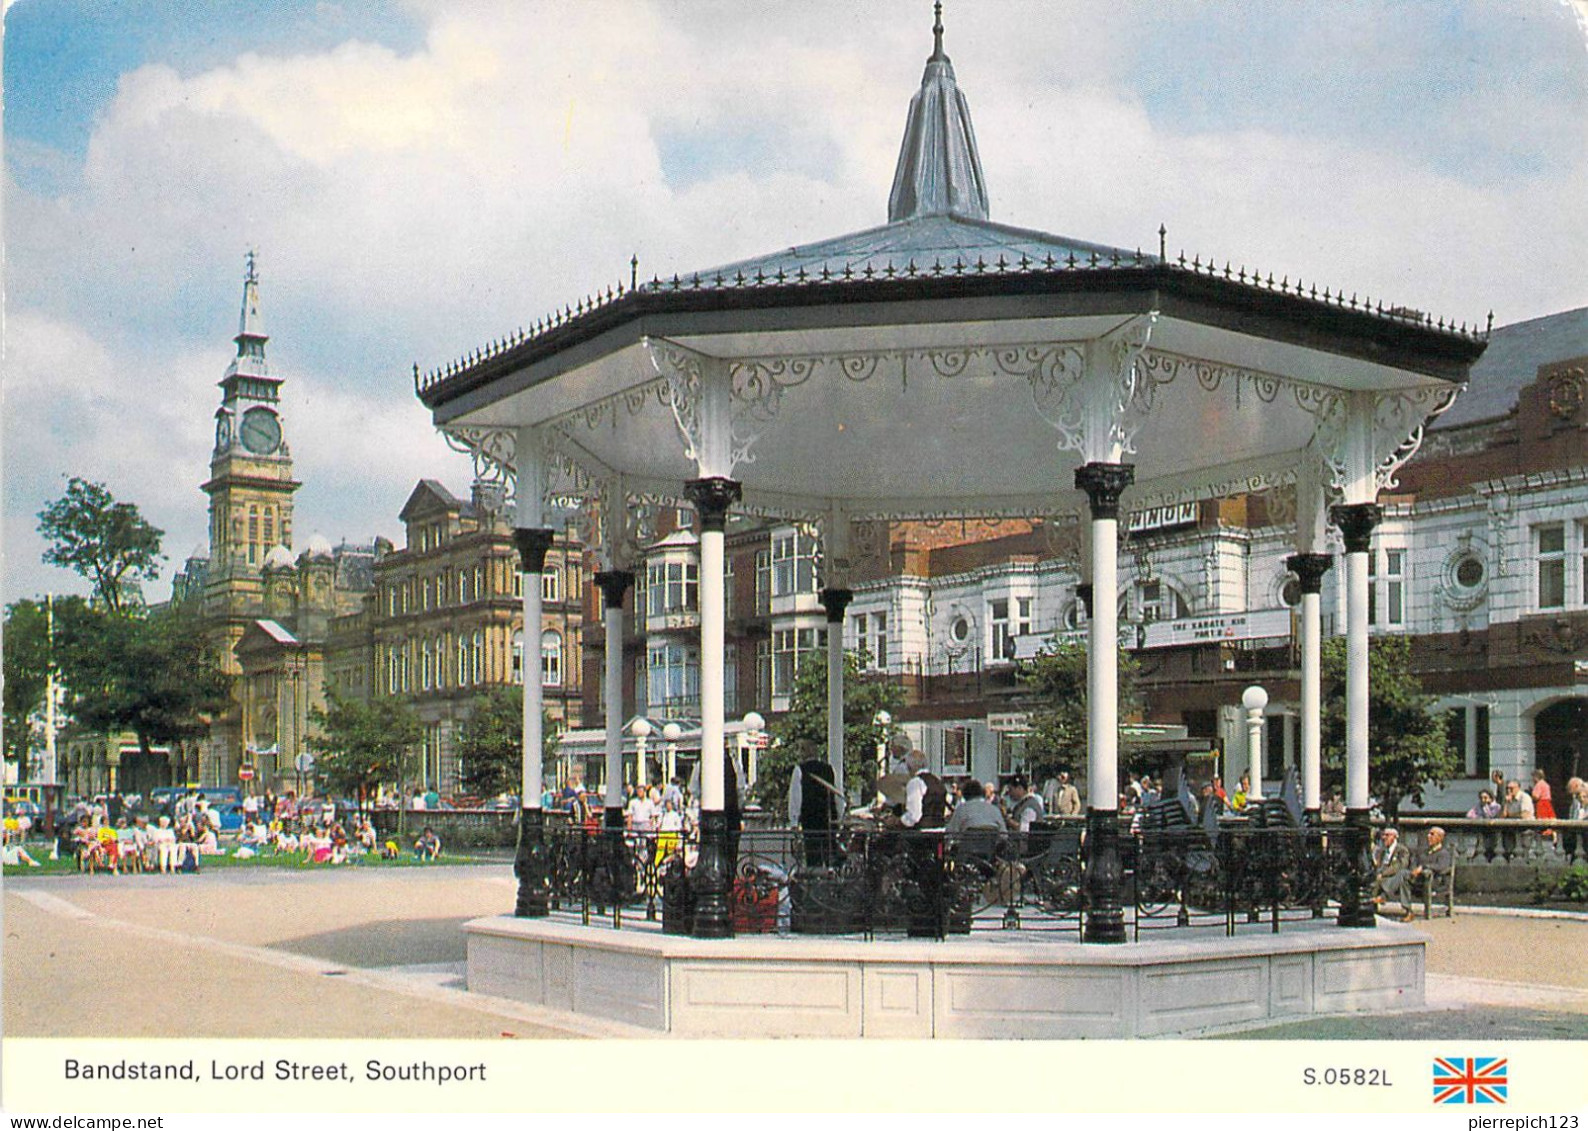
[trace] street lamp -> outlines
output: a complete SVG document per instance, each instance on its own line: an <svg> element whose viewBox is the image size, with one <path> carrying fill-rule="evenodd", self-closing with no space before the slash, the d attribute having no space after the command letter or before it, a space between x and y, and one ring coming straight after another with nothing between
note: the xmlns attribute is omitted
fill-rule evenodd
<svg viewBox="0 0 1588 1131"><path fill-rule="evenodd" d="M876 748L876 771L874 777L874 787L887 772L887 765L888 731L892 724L892 715L885 709L878 709L873 718L873 724L878 729L879 737Z"/></svg>
<svg viewBox="0 0 1588 1131"><path fill-rule="evenodd" d="M1262 802L1261 767L1263 712L1270 696L1262 686L1252 685L1245 689L1242 696L1242 704L1246 711L1248 735L1250 788L1248 794L1248 807L1253 802Z"/></svg>
<svg viewBox="0 0 1588 1131"><path fill-rule="evenodd" d="M663 726L662 735L667 744L666 751L666 764L664 768L664 775L669 783L677 777L676 759L677 755L677 744L683 733L681 726L677 723L670 721Z"/></svg>
<svg viewBox="0 0 1588 1131"><path fill-rule="evenodd" d="M742 721L746 737L754 739L764 731L766 724L764 717L758 711L752 710L743 716ZM746 787L753 786L757 777L757 753L760 743L753 741L748 744L748 753L746 757Z"/></svg>
<svg viewBox="0 0 1588 1131"><path fill-rule="evenodd" d="M637 757L636 772L636 783L642 791L646 789L648 782L646 766L646 743L653 730L651 725L644 717L637 717L630 725L629 730L636 740Z"/></svg>

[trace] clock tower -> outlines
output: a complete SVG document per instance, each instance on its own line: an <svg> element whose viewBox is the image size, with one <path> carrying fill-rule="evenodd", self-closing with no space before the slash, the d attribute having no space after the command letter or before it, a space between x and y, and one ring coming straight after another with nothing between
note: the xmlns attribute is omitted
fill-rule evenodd
<svg viewBox="0 0 1588 1131"><path fill-rule="evenodd" d="M264 570L273 547L291 546L293 494L301 484L293 479L291 452L285 439L280 398L281 378L271 375L265 356L266 335L260 310L256 253L248 252L236 354L219 384L223 396L215 415L215 438L208 481L201 487L209 497L209 536L210 558L205 601L206 613L215 620L235 624L238 637L244 620L263 615ZM230 647L221 650L229 658Z"/></svg>

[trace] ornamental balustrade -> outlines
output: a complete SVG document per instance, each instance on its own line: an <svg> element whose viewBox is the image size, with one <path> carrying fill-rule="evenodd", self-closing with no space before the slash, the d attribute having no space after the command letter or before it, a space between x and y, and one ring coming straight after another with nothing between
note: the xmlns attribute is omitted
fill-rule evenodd
<svg viewBox="0 0 1588 1131"><path fill-rule="evenodd" d="M1084 821L1057 819L1039 822L1027 833L970 830L956 834L865 828L818 832L776 827L743 831L730 838L733 878L729 901L735 934L902 936L937 939L1018 930L1081 938L1088 912L1085 900ZM1134 936L1164 928L1205 928L1231 935L1254 930L1269 932L1323 917L1328 906L1339 901L1352 858L1344 827L1266 827L1238 819L1213 829L1133 830L1122 820L1126 906L1134 908ZM553 915L617 929L648 925L668 933L691 933L697 846L692 838L676 832L647 833L568 826L548 829L547 901Z"/></svg>

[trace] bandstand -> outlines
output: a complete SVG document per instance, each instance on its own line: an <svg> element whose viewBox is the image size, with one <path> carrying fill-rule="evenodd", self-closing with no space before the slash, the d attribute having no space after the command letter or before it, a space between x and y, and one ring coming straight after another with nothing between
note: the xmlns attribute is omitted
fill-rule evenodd
<svg viewBox="0 0 1588 1131"><path fill-rule="evenodd" d="M1424 938L1407 928L1372 927L1367 708L1367 558L1380 492L1419 445L1425 423L1451 405L1485 343L1480 333L1316 284L1201 259L1111 248L992 222L967 104L945 51L940 18L920 89L911 103L885 225L726 266L618 286L414 380L439 429L514 489L522 571L537 576L553 534L543 518L551 500L578 499L599 557L607 640L621 640L622 604L656 507L694 507L700 536L702 806L698 844L673 847L622 833L622 649L607 648L605 830L552 828L542 811L540 682L526 679L519 889L513 915L469 923L469 987L687 1035L1135 1036L1271 1017L1421 1003ZM1089 609L1087 817L988 842L893 830L730 829L723 781L724 529L730 512L819 526L829 649L836 655L864 524L921 519L1043 516L1082 527L1090 591L1114 594L1121 509L1169 505L1291 485L1299 500L1294 569L1301 584L1302 768L1298 806L1258 797L1246 822L1199 821L1194 807L1174 800L1136 829L1118 815L1117 612L1111 595ZM1343 538L1348 643L1346 824L1319 822L1320 582L1332 563L1330 524ZM843 782L841 710L830 710L828 758ZM540 585L524 584L524 623L540 623ZM842 664L830 662L829 704L842 704Z"/></svg>

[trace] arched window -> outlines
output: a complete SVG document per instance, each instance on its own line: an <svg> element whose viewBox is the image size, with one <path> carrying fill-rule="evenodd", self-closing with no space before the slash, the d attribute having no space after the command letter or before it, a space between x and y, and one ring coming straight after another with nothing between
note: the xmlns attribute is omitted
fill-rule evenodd
<svg viewBox="0 0 1588 1131"><path fill-rule="evenodd" d="M548 630L542 634L541 651L542 686L559 687L563 684L563 637L556 631Z"/></svg>
<svg viewBox="0 0 1588 1131"><path fill-rule="evenodd" d="M513 682L518 683L523 681L523 633L521 629L513 633L511 647L511 672Z"/></svg>

